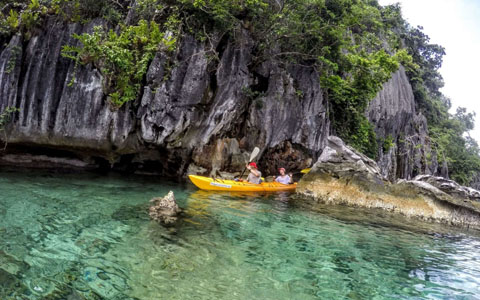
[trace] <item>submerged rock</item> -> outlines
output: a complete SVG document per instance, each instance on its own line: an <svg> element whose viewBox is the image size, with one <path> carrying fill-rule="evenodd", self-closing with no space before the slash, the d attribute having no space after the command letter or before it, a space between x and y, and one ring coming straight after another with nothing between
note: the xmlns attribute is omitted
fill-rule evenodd
<svg viewBox="0 0 480 300"><path fill-rule="evenodd" d="M0 295L7 295L12 297L8 299L24 299L25 295L30 295L31 293L26 285L21 282L16 276L7 271L0 267Z"/></svg>
<svg viewBox="0 0 480 300"><path fill-rule="evenodd" d="M297 187L297 192L323 202L335 204L342 204L372 208L381 208L408 216L438 222L480 228L480 203L477 198L480 193L470 188L463 187L452 181L440 177L426 176L419 176L412 181L400 180L394 185L384 178L375 162L357 152L344 144L342 140L336 137L329 137L328 145L311 171L302 178Z"/></svg>
<svg viewBox="0 0 480 300"><path fill-rule="evenodd" d="M165 225L169 225L174 223L178 220L178 215L181 211L181 210L176 203L174 195L171 190L166 196L162 198L158 197L151 199L150 201L153 205L149 209L149 214L152 219L160 223Z"/></svg>

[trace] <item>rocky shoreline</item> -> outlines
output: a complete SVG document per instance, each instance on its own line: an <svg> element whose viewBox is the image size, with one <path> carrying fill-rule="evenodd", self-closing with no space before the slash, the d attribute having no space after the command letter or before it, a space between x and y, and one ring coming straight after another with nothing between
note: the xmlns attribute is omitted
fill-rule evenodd
<svg viewBox="0 0 480 300"><path fill-rule="evenodd" d="M311 171L302 178L297 187L297 193L324 203L383 209L406 216L423 220L465 227L480 229L480 192L471 188L461 186L451 180L429 175L420 175L411 180L399 180L393 184L382 176L380 170L375 162L345 145L341 139L331 136L328 145Z"/></svg>

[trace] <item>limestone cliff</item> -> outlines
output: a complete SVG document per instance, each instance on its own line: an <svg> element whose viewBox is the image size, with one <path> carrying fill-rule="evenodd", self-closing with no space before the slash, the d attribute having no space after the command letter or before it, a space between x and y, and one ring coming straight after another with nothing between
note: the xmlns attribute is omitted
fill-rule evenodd
<svg viewBox="0 0 480 300"><path fill-rule="evenodd" d="M412 89L404 69L401 67L384 86L382 91L371 101L367 111L367 115L370 121L374 124L378 142L379 142L378 157L378 164L383 175L393 182L396 178L401 178L410 179L419 174L438 174L438 166L436 153L432 151L428 134L427 120L421 113L416 112L416 105ZM444 172L443 176L448 176L447 172Z"/></svg>
<svg viewBox="0 0 480 300"><path fill-rule="evenodd" d="M312 69L295 65L284 67L273 61L267 61L259 65L252 64L252 40L247 31L239 28L235 40L228 38L217 40L214 46L219 54L219 61L210 61L206 55L206 44L186 36L172 58L160 52L151 64L141 97L117 110L108 105L102 87L102 75L91 66L80 66L75 70L74 62L61 56L61 47L66 44L76 44L71 34L91 31L100 21L94 21L84 25L64 23L51 18L43 29L27 40L19 35L14 36L4 45L0 46L0 111L9 106L20 108L8 129L8 149L3 154L3 163L37 165L35 157L25 160L23 154L32 153L39 157L52 157L77 161L92 167L101 166L159 173L172 176L184 174L190 164L206 172L218 170L236 171L242 168L245 155L256 146L261 148L262 159L260 166L273 172L280 165L293 169L307 167L323 149L329 130L326 101L323 97L317 73ZM69 84L74 75L75 84Z"/></svg>
<svg viewBox="0 0 480 300"><path fill-rule="evenodd" d="M208 174L225 171L234 172L242 169L249 152L257 145L261 149L259 166L267 174L273 174L279 166L294 170L309 167L323 151L330 130L327 98L319 83L319 76L315 70L306 66L282 64L270 58L258 64L254 59L254 42L248 30L238 27L234 37L214 37L207 42L201 42L188 35L182 39L176 52L169 56L159 51L148 70L140 97L117 110L108 105L102 85L103 77L92 65L76 67L73 61L61 56L62 45L79 44L72 37L73 33L91 32L93 27L105 21L98 19L85 24L69 24L52 17L29 38L17 34L0 44L0 112L8 106L18 107L19 111L6 131L9 145L6 152L0 153L0 163L6 164L36 166L51 166L100 167L142 172L153 172L171 176L183 176L187 171ZM404 178L410 179L419 174L438 174L438 167L435 153L431 151L426 120L422 115L416 112L414 96L404 70L400 68L371 103L366 113L370 121L374 124L379 144L378 161L382 175L389 179ZM206 54L213 49L218 53L218 59L213 60Z"/></svg>

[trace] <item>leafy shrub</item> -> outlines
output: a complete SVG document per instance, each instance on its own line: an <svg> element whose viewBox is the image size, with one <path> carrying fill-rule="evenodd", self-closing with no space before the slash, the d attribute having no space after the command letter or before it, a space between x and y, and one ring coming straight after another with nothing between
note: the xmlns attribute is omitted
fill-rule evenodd
<svg viewBox="0 0 480 300"><path fill-rule="evenodd" d="M154 57L157 51L161 49L165 51L173 51L175 47L176 41L175 37L161 32L158 24L153 21L149 23L142 19L137 26L122 26L119 34L111 30L107 32L100 26L95 27L92 34L86 33L73 36L82 43L80 47L67 45L62 48L62 56L75 60L79 64L87 64L92 63L101 72L104 77L103 87L106 93L108 94L110 103L115 107L120 107L125 103L136 99L138 95L144 77L147 71L150 62Z"/></svg>
<svg viewBox="0 0 480 300"><path fill-rule="evenodd" d="M4 144L3 150L5 150L7 146L8 140L7 134L6 127L11 120L13 114L19 111L19 109L15 107L9 106L7 106L0 114L0 131L3 131L4 136L3 140Z"/></svg>
<svg viewBox="0 0 480 300"><path fill-rule="evenodd" d="M383 148L383 153L388 153L390 150L395 144L392 136L390 135L386 137L383 142L383 145L382 150Z"/></svg>
<svg viewBox="0 0 480 300"><path fill-rule="evenodd" d="M31 3L28 4L25 9L19 12L11 8L7 17L0 14L0 33L4 34L9 35L21 29L23 32L27 32L32 29L39 24L41 14L46 12L46 6L41 6L38 0L31 0Z"/></svg>

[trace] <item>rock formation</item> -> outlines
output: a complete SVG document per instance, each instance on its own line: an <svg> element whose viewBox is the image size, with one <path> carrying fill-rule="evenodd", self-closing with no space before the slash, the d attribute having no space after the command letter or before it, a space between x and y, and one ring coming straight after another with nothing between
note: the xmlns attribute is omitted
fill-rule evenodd
<svg viewBox="0 0 480 300"><path fill-rule="evenodd" d="M192 172L210 175L234 173L242 170L251 150L256 146L260 147L259 166L266 176L275 173L278 167L296 170L308 167L317 160L311 173L306 176L299 186L299 192L330 202L388 208L404 214L460 224L477 224L479 193L433 176L414 177L420 174L449 176L446 165L439 168L435 151L431 150L426 118L418 112L410 83L402 66L369 104L366 115L374 127L379 144L377 163L347 146L338 138L329 136L330 126L328 97L320 85L319 75L314 68L298 64L281 63L271 57L261 61L256 61L253 37L249 29L239 26L231 37L212 34L208 42L200 41L189 35L183 36L174 54L158 52L149 67L138 98L118 109L109 105L102 84L104 77L91 65L82 66L61 55L63 45L79 45L72 35L92 31L95 25L105 25L105 21L97 19L84 23L68 23L49 15L43 24L28 37L21 34L0 37L0 113L7 107L19 108L7 129L8 149L0 154L0 165L44 167L105 168L180 177ZM165 224L174 222L179 209L170 193L164 199L152 198L151 217ZM132 8L125 21L128 25L135 17ZM395 185L389 184L399 178L407 179ZM216 52L216 59L210 59L207 53Z"/></svg>
<svg viewBox="0 0 480 300"><path fill-rule="evenodd" d="M372 208L380 208L400 213L404 215L439 222L480 228L480 203L478 199L480 192L472 189L460 186L453 181L431 176L420 176L412 180L399 180L396 184L392 184L383 177L380 169L375 162L357 152L343 143L339 138L331 136L328 140L328 145L309 173L305 175L299 183L297 189L299 193L327 203L342 204Z"/></svg>
<svg viewBox="0 0 480 300"><path fill-rule="evenodd" d="M447 179L443 177L439 177L428 175L419 175L414 178L414 181L421 181L426 182L437 188L442 191L454 197L462 199L468 199L474 201L480 201L480 191L469 187L462 186L452 180Z"/></svg>
<svg viewBox="0 0 480 300"><path fill-rule="evenodd" d="M218 172L234 172L241 169L249 152L257 145L261 150L259 164L265 174L274 174L280 165L290 170L306 168L316 161L326 144L330 129L328 105L315 70L306 66L282 64L272 58L261 62L255 61L252 36L247 29L238 28L234 38L213 35L209 42L201 42L188 35L183 37L176 52L170 55L160 51L151 63L139 99L114 110L107 102L102 86L103 76L91 65L75 67L75 62L61 56L62 45L79 45L72 35L92 31L94 26L104 24L99 18L86 24L69 24L50 16L29 40L19 34L0 44L0 112L8 106L20 108L8 130L8 153L0 153L0 164L10 164L14 161L30 166L36 165L36 158L22 159L24 154L51 158L56 161L81 161L86 168L110 168L179 177L186 174L188 170L197 170L206 175ZM404 69L400 68L371 103L366 113L370 121L374 124L379 143L378 162L382 175L392 180L399 178L410 179L419 174L436 174L438 167L435 153L430 149L426 119L416 111L413 93ZM218 55L218 60L209 59L207 53L214 50ZM134 14L133 8L127 17L127 24Z"/></svg>
<svg viewBox="0 0 480 300"><path fill-rule="evenodd" d="M175 200L174 194L171 190L166 196L162 198L158 197L151 199L150 202L152 205L149 209L149 214L152 219L164 225L170 225L175 223L178 219L178 215L181 211L177 204Z"/></svg>
<svg viewBox="0 0 480 300"><path fill-rule="evenodd" d="M252 39L247 30L239 29L235 40L227 38L213 41L220 61L210 61L206 54L208 44L200 42L189 36L184 37L172 58L159 51L149 68L140 98L118 109L113 109L107 102L102 87L102 74L90 65L75 67L75 62L61 56L61 46L79 44L71 35L90 31L102 21L95 20L87 24L69 24L50 18L44 27L28 40L16 34L6 45L0 45L0 111L9 106L20 108L8 130L8 153L10 162L13 156L28 153L56 158L80 160L90 167L123 168L145 172L154 172L170 176L182 176L191 164L196 169L204 168L208 173L215 170L236 171L244 164L244 159L255 146L260 147L263 161L274 162L260 167L275 170L280 165L298 169L306 167L322 150L329 132L329 122L327 116L327 104L320 87L318 74L311 68L299 66L281 66L273 60L256 65L252 60ZM0 163L5 162L0 153ZM74 85L69 84L74 76Z"/></svg>
<svg viewBox="0 0 480 300"><path fill-rule="evenodd" d="M400 67L398 71L393 74L391 79L387 82L377 96L371 101L367 110L367 117L375 125L375 131L379 145L378 152L378 164L381 170L382 175L393 181L397 178L411 179L417 175L422 174L436 174L438 169L438 164L435 152L432 151L428 134L427 120L421 113L416 112L415 101L413 91L403 67ZM445 177L449 174L441 174Z"/></svg>

